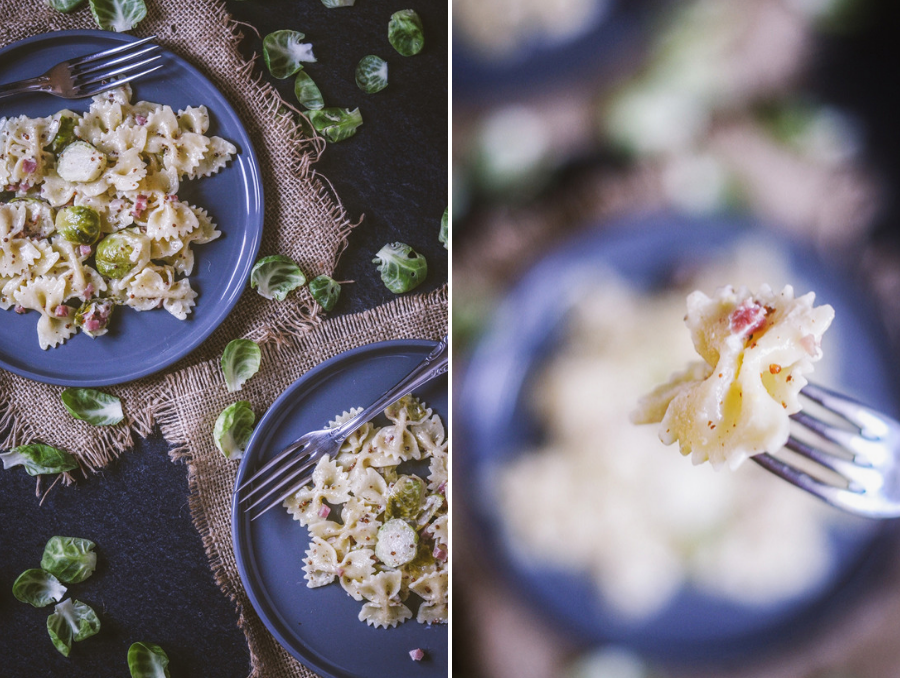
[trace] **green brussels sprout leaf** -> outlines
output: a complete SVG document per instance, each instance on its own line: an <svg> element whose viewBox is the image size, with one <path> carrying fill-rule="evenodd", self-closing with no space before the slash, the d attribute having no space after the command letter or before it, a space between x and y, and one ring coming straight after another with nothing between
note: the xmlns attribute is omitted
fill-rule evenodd
<svg viewBox="0 0 900 678"><path fill-rule="evenodd" d="M353 6L356 0L322 0L322 4L327 8L333 8L342 7Z"/></svg>
<svg viewBox="0 0 900 678"><path fill-rule="evenodd" d="M399 518L405 520L413 520L418 516L423 505L426 488L424 481L419 477L412 475L401 475L388 492L386 511L386 517L390 519Z"/></svg>
<svg viewBox="0 0 900 678"><path fill-rule="evenodd" d="M260 295L268 299L284 300L288 293L306 283L306 277L296 263L289 258L281 255L271 255L258 260L252 269L250 280L251 288L256 289Z"/></svg>
<svg viewBox="0 0 900 678"><path fill-rule="evenodd" d="M168 668L169 660L167 655L161 647L153 643L136 642L129 647L127 658L131 678L171 678Z"/></svg>
<svg viewBox="0 0 900 678"><path fill-rule="evenodd" d="M252 432L255 416L248 401L239 401L224 409L215 422L214 437L216 446L228 460L239 460L243 455Z"/></svg>
<svg viewBox="0 0 900 678"><path fill-rule="evenodd" d="M91 245L96 242L100 235L101 224L99 214L94 210L85 206L68 206L61 209L57 212L55 223L56 230L68 241L76 244Z"/></svg>
<svg viewBox="0 0 900 678"><path fill-rule="evenodd" d="M68 599L55 606L54 613L47 618L47 629L54 646L65 656L69 655L73 641L78 642L96 634L100 629L100 621L93 609L88 605L76 600Z"/></svg>
<svg viewBox="0 0 900 678"><path fill-rule="evenodd" d="M94 542L82 538L54 536L47 543L41 561L41 568L55 576L60 580L69 584L79 583L90 577L96 568L97 556L93 550L95 546Z"/></svg>
<svg viewBox="0 0 900 678"><path fill-rule="evenodd" d="M354 135L358 127L363 124L362 116L358 108L353 110L342 108L330 107L319 110L308 111L307 116L314 128L325 136L329 141L338 142L346 139Z"/></svg>
<svg viewBox="0 0 900 678"><path fill-rule="evenodd" d="M279 79L284 79L302 70L302 62L315 62L311 44L301 42L305 37L304 33L288 30L279 30L265 36L263 43L263 57L272 76Z"/></svg>
<svg viewBox="0 0 900 678"><path fill-rule="evenodd" d="M355 74L356 83L360 89L367 93L375 93L384 89L388 84L388 63L376 55L369 55L362 58L357 66Z"/></svg>
<svg viewBox="0 0 900 678"><path fill-rule="evenodd" d="M373 260L381 274L381 278L387 288L396 294L407 292L419 285L425 279L427 272L427 261L423 256L404 243L397 242L383 246Z"/></svg>
<svg viewBox="0 0 900 678"><path fill-rule="evenodd" d="M65 147L76 141L75 130L78 120L71 111L64 111L56 116L51 124L50 130L56 129L54 135L48 144L43 148L56 156L60 154Z"/></svg>
<svg viewBox="0 0 900 678"><path fill-rule="evenodd" d="M310 281L309 286L310 292L314 299L324 311L329 311L333 309L339 298L341 291L341 284L337 282L327 275L320 275Z"/></svg>
<svg viewBox="0 0 900 678"><path fill-rule="evenodd" d="M324 100L318 87L312 79L306 72L301 70L297 75L294 86L294 92L298 102L308 110L321 110L324 106Z"/></svg>
<svg viewBox="0 0 900 678"><path fill-rule="evenodd" d="M388 27L388 39L397 52L404 56L412 56L419 53L424 45L423 25L420 18L414 10L408 9L393 13Z"/></svg>
<svg viewBox="0 0 900 678"><path fill-rule="evenodd" d="M441 225L439 235L439 241L443 243L445 249L448 249L449 236L448 210L446 207L441 220Z"/></svg>
<svg viewBox="0 0 900 678"><path fill-rule="evenodd" d="M22 465L30 476L35 476L41 474L51 474L71 471L78 468L78 463L70 453L39 443L35 443L14 448L7 452L0 454L0 460L3 464L4 469Z"/></svg>
<svg viewBox="0 0 900 678"><path fill-rule="evenodd" d="M90 0L90 8L96 23L101 29L121 32L130 30L146 17L147 10L143 0Z"/></svg>
<svg viewBox="0 0 900 678"><path fill-rule="evenodd" d="M253 341L246 339L234 339L226 346L221 359L221 364L225 379L227 391L232 392L240 390L245 382L258 372L261 362L261 352L259 346Z"/></svg>
<svg viewBox="0 0 900 678"><path fill-rule="evenodd" d="M66 388L61 395L61 399L65 407L74 418L86 421L91 424L97 426L116 425L124 419L120 398L90 388Z"/></svg>
<svg viewBox="0 0 900 678"><path fill-rule="evenodd" d="M30 569L25 571L15 580L12 590L13 594L19 601L30 604L34 607L39 608L60 601L67 590L54 575L41 569Z"/></svg>
<svg viewBox="0 0 900 678"><path fill-rule="evenodd" d="M85 1L83 0L47 0L47 4L53 9L60 12L67 13L72 11Z"/></svg>

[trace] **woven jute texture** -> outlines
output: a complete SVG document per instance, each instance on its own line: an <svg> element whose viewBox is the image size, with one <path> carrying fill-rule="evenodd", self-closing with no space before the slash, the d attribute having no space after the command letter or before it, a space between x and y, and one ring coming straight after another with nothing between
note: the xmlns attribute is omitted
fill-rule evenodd
<svg viewBox="0 0 900 678"><path fill-rule="evenodd" d="M121 398L127 419L116 427L93 427L69 417L58 398L62 388L31 382L0 369L0 447L9 447L39 440L68 450L76 456L84 473L96 471L132 446L134 434L147 435L157 423L174 448L172 455L187 462L192 516L203 539L217 582L235 603L240 625L248 638L254 675L276 678L315 675L293 660L270 636L249 605L237 572L232 547L229 505L237 464L225 460L212 444L211 430L219 411L238 398L227 394L218 361L226 343L242 336L262 344L262 368L238 395L251 402L258 418L294 379L319 363L347 349L375 341L399 338L438 338L447 332L447 288L426 295L408 296L362 314L327 320L321 318L305 287L284 302L269 301L248 290L228 318L201 347L163 373L125 385L102 389ZM202 70L232 104L248 131L260 160L266 198L262 255L278 253L292 257L310 277L332 273L353 226L327 180L311 167L323 149L322 140L306 136L300 120L236 49L242 35L220 2L205 0L148 0L148 15L133 33L138 36L155 35L158 42ZM56 30L96 28L86 5L68 16L49 9L42 0L0 2L5 14L0 26L0 47L29 36ZM80 473L64 476L64 482L74 482Z"/></svg>

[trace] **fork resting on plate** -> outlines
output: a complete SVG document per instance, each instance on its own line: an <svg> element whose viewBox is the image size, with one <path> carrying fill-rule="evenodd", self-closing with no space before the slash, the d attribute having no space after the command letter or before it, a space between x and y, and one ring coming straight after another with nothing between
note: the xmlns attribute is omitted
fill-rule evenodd
<svg viewBox="0 0 900 678"><path fill-rule="evenodd" d="M448 338L444 337L432 351L410 372L396 384L381 395L377 400L350 419L339 426L312 431L305 434L286 447L235 490L238 495L250 485L256 483L255 487L240 499L241 504L264 489L268 490L245 509L248 513L273 495L277 495L276 499L258 511L253 520L279 504L310 481L315 465L326 453L333 458L347 437L378 414L386 407L431 380L447 372L449 357Z"/></svg>

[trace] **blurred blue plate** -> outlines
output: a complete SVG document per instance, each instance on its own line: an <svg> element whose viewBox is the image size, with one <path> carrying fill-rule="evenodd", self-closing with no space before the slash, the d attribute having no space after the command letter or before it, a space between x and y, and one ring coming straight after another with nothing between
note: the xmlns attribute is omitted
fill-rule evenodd
<svg viewBox="0 0 900 678"><path fill-rule="evenodd" d="M55 348L44 351L39 348L36 326L38 315L34 312L18 315L11 310L0 314L0 367L37 381L70 386L101 386L126 382L160 371L197 348L227 316L242 293L261 241L263 217L263 195L258 162L249 137L232 106L204 75L186 61L163 48L163 68L132 83L133 101L146 100L171 106L176 111L190 105L205 105L210 113L210 135L222 136L236 145L238 153L234 160L212 177L182 182L179 198L207 210L223 235L213 242L196 248L194 270L190 278L192 288L198 292L197 304L184 322L161 309L143 313L122 306L116 310L108 334L93 340L81 332ZM0 50L0 82L9 82L39 74L60 61L114 47L137 38L105 31L83 30L42 34L10 45ZM91 99L66 100L43 94L28 94L0 100L0 116L48 116L66 108L83 114L90 106Z"/></svg>
<svg viewBox="0 0 900 678"><path fill-rule="evenodd" d="M840 608L871 583L872 572L878 567L877 549L886 542L884 523L850 518L849 527L832 531L834 563L822 586L800 597L765 607L744 607L687 587L657 616L642 622L626 622L604 605L589 577L520 561L509 548L493 496L485 487L501 466L540 440L541 432L528 411L530 382L563 336L567 309L565 290L580 289L599 269L614 270L641 290L659 288L681 266L705 261L730 251L743 236L753 235L786 249L796 280L816 292L816 301L834 306L842 351L837 382L862 400L888 412L897 412L896 363L876 314L866 299L836 272L808 252L747 223L730 220L691 220L666 214L636 218L582 235L550 254L529 271L508 296L472 357L458 402L454 471L464 507L493 569L507 576L516 591L569 636L582 644L621 643L659 661L678 664L720 664L756 657L836 616Z"/></svg>
<svg viewBox="0 0 900 678"><path fill-rule="evenodd" d="M325 678L393 678L406 675L446 677L448 669L448 637L446 625L420 625L414 618L391 629L376 629L357 619L362 604L349 597L338 583L314 589L307 588L302 565L310 534L283 509L275 508L253 522L233 501L233 540L239 573L255 610L281 645L298 660ZM435 341L399 340L366 345L340 354L304 374L279 397L257 425L239 469L236 487L285 446L309 430L321 428L343 411L369 404L407 373L435 347ZM447 422L447 379L444 375L414 393ZM427 655L421 662L412 662L409 651L421 647Z"/></svg>

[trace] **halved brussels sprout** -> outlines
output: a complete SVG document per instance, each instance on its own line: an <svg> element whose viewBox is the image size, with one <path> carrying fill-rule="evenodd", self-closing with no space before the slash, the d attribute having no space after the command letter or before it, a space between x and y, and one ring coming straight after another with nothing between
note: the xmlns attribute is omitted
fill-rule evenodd
<svg viewBox="0 0 900 678"><path fill-rule="evenodd" d="M149 239L137 229L126 229L108 235L97 244L95 258L96 268L105 278L120 279L126 276L139 262L144 254L149 252Z"/></svg>
<svg viewBox="0 0 900 678"><path fill-rule="evenodd" d="M56 155L62 152L67 146L76 141L75 130L77 119L74 114L69 111L63 111L55 117L51 124L50 130L55 130L52 138L44 149Z"/></svg>
<svg viewBox="0 0 900 678"><path fill-rule="evenodd" d="M329 141L338 142L346 139L354 135L358 127L364 123L359 108L352 110L345 108L330 107L319 110L308 111L307 116L314 128L325 136Z"/></svg>
<svg viewBox="0 0 900 678"><path fill-rule="evenodd" d="M357 84L360 89L367 93L375 93L384 89L388 84L388 66L387 62L376 55L369 55L362 58L357 66L355 74L355 79Z"/></svg>
<svg viewBox="0 0 900 678"><path fill-rule="evenodd" d="M279 79L284 79L296 73L302 69L302 62L315 62L311 44L300 42L306 37L303 33L290 30L279 30L265 36L263 43L263 54L265 62L272 76Z"/></svg>
<svg viewBox="0 0 900 678"><path fill-rule="evenodd" d="M58 156L57 173L63 179L70 182L88 183L98 179L107 165L107 158L105 154L87 142L81 141L76 141L66 146Z"/></svg>
<svg viewBox="0 0 900 678"><path fill-rule="evenodd" d="M425 279L427 272L427 261L423 256L404 243L398 242L386 245L379 250L372 262L377 264L377 270L381 272L381 278L387 288L396 294L407 292L413 289Z"/></svg>
<svg viewBox="0 0 900 678"><path fill-rule="evenodd" d="M309 282L309 290L315 301L326 311L330 311L334 307L338 300L341 292L341 284L335 281L330 277L326 275L320 275Z"/></svg>
<svg viewBox="0 0 900 678"><path fill-rule="evenodd" d="M449 237L448 208L445 208L441 221L441 225L439 235L439 240L443 245L445 249L448 249Z"/></svg>
<svg viewBox="0 0 900 678"><path fill-rule="evenodd" d="M53 209L50 204L38 198L28 197L21 198L13 198L9 200L10 204L19 204L25 207L27 211L25 230L26 235L45 238L52 234L56 229L54 219Z"/></svg>
<svg viewBox="0 0 900 678"><path fill-rule="evenodd" d="M393 568L399 567L412 561L417 556L418 534L405 520L399 519L387 520L378 532L375 553L376 557L387 566Z"/></svg>
<svg viewBox="0 0 900 678"><path fill-rule="evenodd" d="M321 92L313 80L306 72L301 70L297 75L294 86L295 95L299 103L304 106L307 110L321 110L324 106L324 101Z"/></svg>
<svg viewBox="0 0 900 678"><path fill-rule="evenodd" d="M110 299L94 299L85 302L77 311L75 317L75 322L77 327L81 328L84 333L93 338L103 335L108 331L108 327L111 317L116 305L114 301Z"/></svg>
<svg viewBox="0 0 900 678"><path fill-rule="evenodd" d="M388 27L388 37L392 46L403 56L411 56L419 53L424 45L423 25L420 18L414 10L408 9L393 13Z"/></svg>
<svg viewBox="0 0 900 678"><path fill-rule="evenodd" d="M413 520L417 518L422 507L425 495L426 486L423 480L417 476L401 475L390 489L387 499L386 514L388 519L398 518L406 520Z"/></svg>
<svg viewBox="0 0 900 678"><path fill-rule="evenodd" d="M91 245L95 243L100 235L101 224L99 214L94 210L85 206L69 206L61 208L57 213L55 223L56 229L68 242L84 245Z"/></svg>

